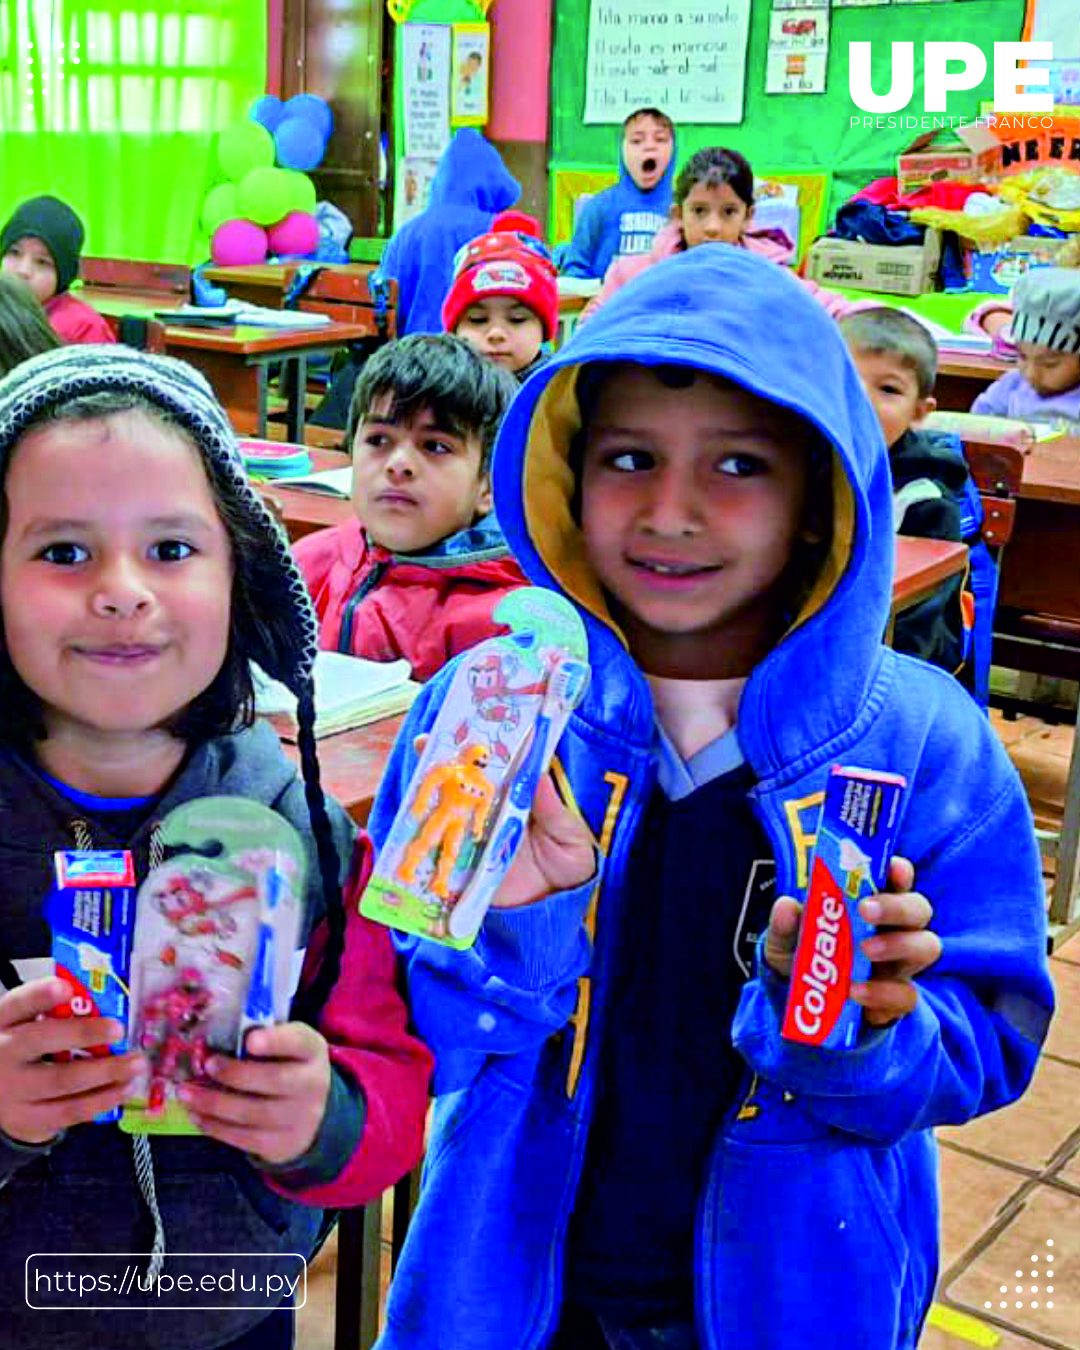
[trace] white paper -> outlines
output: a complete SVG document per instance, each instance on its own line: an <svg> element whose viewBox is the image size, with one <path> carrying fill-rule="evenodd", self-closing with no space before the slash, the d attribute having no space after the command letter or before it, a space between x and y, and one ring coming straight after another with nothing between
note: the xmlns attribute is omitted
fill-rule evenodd
<svg viewBox="0 0 1080 1350"><path fill-rule="evenodd" d="M635 108L658 106L677 123L719 124L741 122L743 115L745 72L751 0L595 0L591 0L586 65L585 123L620 123Z"/></svg>
<svg viewBox="0 0 1080 1350"><path fill-rule="evenodd" d="M377 698L407 683L411 678L411 667L408 661L376 662L337 652L318 651L314 668L315 704L319 717L330 717L344 706L352 706L365 700ZM259 667L252 662L252 671L255 694L255 709L258 714L296 714L297 699L284 684L272 679Z"/></svg>
<svg viewBox="0 0 1080 1350"><path fill-rule="evenodd" d="M767 53L765 93L770 94L809 94L825 92L828 51L794 52L776 51L770 47Z"/></svg>
<svg viewBox="0 0 1080 1350"><path fill-rule="evenodd" d="M429 201L432 182L436 172L438 161L411 156L404 156L398 165L395 180L395 201L394 224L395 230L425 209Z"/></svg>
<svg viewBox="0 0 1080 1350"><path fill-rule="evenodd" d="M447 25L405 23L402 27L404 135L404 155L438 160L449 141L450 113L449 104L450 88L451 28Z"/></svg>
<svg viewBox="0 0 1080 1350"><path fill-rule="evenodd" d="M768 52L770 59L776 52L828 52L829 28L829 11L826 7L797 12L774 10L770 16Z"/></svg>

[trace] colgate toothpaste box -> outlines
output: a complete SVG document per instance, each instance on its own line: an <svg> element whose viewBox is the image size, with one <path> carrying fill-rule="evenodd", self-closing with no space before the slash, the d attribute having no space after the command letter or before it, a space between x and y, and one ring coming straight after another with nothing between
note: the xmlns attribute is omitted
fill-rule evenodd
<svg viewBox="0 0 1080 1350"><path fill-rule="evenodd" d="M45 916L51 927L55 974L69 983L74 991L70 1001L53 1009L51 1016L60 1018L94 1016L113 1017L126 1027L128 1018L130 948L135 916L136 877L131 853L123 850L69 850L55 852L56 881L45 902ZM94 1058L126 1051L125 1041L111 1045L99 1045L82 1052L64 1052L56 1058L65 1062L78 1053ZM120 1107L95 1118L102 1123L120 1118Z"/></svg>
<svg viewBox="0 0 1080 1350"><path fill-rule="evenodd" d="M836 765L829 776L818 831L782 1033L786 1039L829 1048L852 1047L858 1034L862 1009L847 999L850 985L868 978L870 963L859 946L875 929L858 915L858 903L883 888L896 834L905 779L901 775Z"/></svg>

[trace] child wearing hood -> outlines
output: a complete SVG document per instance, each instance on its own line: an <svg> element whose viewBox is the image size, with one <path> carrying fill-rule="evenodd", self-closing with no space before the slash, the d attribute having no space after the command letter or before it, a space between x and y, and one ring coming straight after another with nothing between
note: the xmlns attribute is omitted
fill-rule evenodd
<svg viewBox="0 0 1080 1350"><path fill-rule="evenodd" d="M495 216L518 202L521 187L505 167L496 149L474 128L460 128L441 156L432 184L427 208L395 232L383 255L380 270L387 277L398 281L397 335L442 332L441 305L453 279L455 256L468 241L493 229Z"/></svg>
<svg viewBox="0 0 1080 1350"><path fill-rule="evenodd" d="M647 254L658 231L665 225L670 211L675 152L675 131L671 119L657 108L647 107L632 112L623 123L619 182L594 195L582 208L561 270L567 276L603 279L615 258Z"/></svg>
<svg viewBox="0 0 1080 1350"><path fill-rule="evenodd" d="M69 288L78 275L79 263L84 237L83 225L76 213L64 202L52 196L41 196L21 203L0 231L0 266L4 272L17 277L25 283L41 304L52 328L64 344L114 343L116 338L106 319L91 307L71 294Z"/></svg>
<svg viewBox="0 0 1080 1350"><path fill-rule="evenodd" d="M1052 1010L1041 863L1023 787L997 737L966 691L945 672L883 647L893 583L892 483L884 439L838 328L792 276L740 249L695 249L641 276L521 389L503 423L494 463L499 519L528 579L572 600L587 628L593 679L536 794L528 833L471 950L399 935L417 1027L436 1053L435 1104L421 1194L392 1288L380 1350L721 1350L914 1350L934 1292L939 1260L935 1125L962 1122L1012 1102L1028 1085ZM887 887L861 903L871 976L849 990L863 1015L854 1045L829 1050L780 1036L822 790L835 763L902 774L907 780ZM383 842L454 671L423 689L398 740L369 824Z"/></svg>

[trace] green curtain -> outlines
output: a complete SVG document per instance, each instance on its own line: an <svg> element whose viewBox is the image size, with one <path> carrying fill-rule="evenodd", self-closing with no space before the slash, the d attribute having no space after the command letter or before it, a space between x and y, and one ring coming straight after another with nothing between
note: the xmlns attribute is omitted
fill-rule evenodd
<svg viewBox="0 0 1080 1350"><path fill-rule="evenodd" d="M817 95L766 95L764 91L770 0L752 0L743 118L739 125L677 125L680 163L701 146L720 144L740 150L760 172L824 172L832 175L831 211L869 180L895 173L896 156L919 134L917 130L850 128L849 117L862 115L848 94L847 45L854 40L873 43L873 87L880 93L889 88L890 42L913 41L916 52L915 90L909 112L922 114L922 44L926 41L970 41L988 53L988 77L979 88L949 95L948 114L975 117L981 101L992 99L992 42L1020 40L1025 0L954 0L938 3L832 8L826 94ZM552 70L552 167L613 167L618 160L620 128L583 124L586 47L590 0L557 0Z"/></svg>
<svg viewBox="0 0 1080 1350"><path fill-rule="evenodd" d="M138 4L109 0L0 0L0 205L4 218L23 198L47 192L67 200L85 221L86 253L160 261L196 261L196 225L206 187L212 179L213 134L245 116L248 105L265 89L267 38L266 0L151 0Z"/></svg>

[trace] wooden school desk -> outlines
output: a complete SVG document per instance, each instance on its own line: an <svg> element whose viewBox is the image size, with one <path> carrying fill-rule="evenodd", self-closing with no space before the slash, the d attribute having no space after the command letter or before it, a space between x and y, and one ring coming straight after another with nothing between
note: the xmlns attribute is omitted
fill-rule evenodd
<svg viewBox="0 0 1080 1350"><path fill-rule="evenodd" d="M303 443L308 358L328 356L369 335L368 325L331 321L318 327L292 328L236 326L198 327L167 323L163 336L166 353L188 361L206 376L239 434L267 437L268 368L271 363L281 362L285 365L284 390L287 400L287 436L292 442ZM114 287L83 286L75 294L93 307L117 328L123 316L153 319L155 312L169 309L160 293L121 290Z"/></svg>
<svg viewBox="0 0 1080 1350"><path fill-rule="evenodd" d="M1025 458L1013 533L1002 557L998 607L1019 610L1026 614L1050 615L1080 623L1080 438L1061 438L1036 444ZM1050 903L1051 941L1055 948L1080 928L1080 733L1074 739L1066 783L1062 827L1057 839L1044 840L1044 849L1057 859Z"/></svg>
<svg viewBox="0 0 1080 1350"><path fill-rule="evenodd" d="M1002 375L1016 368L1016 363L1004 361L995 356L973 353L951 353L943 350L939 355L934 394L938 408L944 411L969 411L972 403L979 394Z"/></svg>
<svg viewBox="0 0 1080 1350"><path fill-rule="evenodd" d="M293 275L301 264L293 262L205 267L202 273L205 279L225 288L231 298L268 308L280 309L283 305L285 292ZM316 263L312 265L346 275L365 277L377 269L376 263L322 264Z"/></svg>

